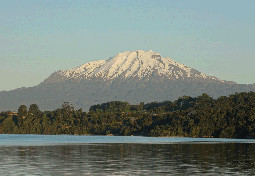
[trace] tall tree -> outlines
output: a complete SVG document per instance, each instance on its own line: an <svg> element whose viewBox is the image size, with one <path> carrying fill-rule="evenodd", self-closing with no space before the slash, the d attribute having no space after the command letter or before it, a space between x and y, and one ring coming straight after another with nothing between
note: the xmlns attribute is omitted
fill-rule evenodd
<svg viewBox="0 0 255 176"><path fill-rule="evenodd" d="M28 116L27 115L27 107L25 105L21 105L18 110L18 117Z"/></svg>
<svg viewBox="0 0 255 176"><path fill-rule="evenodd" d="M40 111L38 105L36 104L31 104L29 108L29 111L28 112L34 115L39 115Z"/></svg>

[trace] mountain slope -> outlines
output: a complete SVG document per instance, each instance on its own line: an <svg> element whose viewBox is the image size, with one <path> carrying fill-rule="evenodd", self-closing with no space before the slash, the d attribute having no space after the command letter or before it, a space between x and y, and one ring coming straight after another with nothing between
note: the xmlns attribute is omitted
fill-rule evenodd
<svg viewBox="0 0 255 176"><path fill-rule="evenodd" d="M61 70L52 74L49 78L44 81L44 83L48 83L61 82L68 80L87 80L96 79L107 80L126 79L135 78L140 80L144 79L149 80L155 77L162 79L177 80L183 80L187 79L196 81L217 82L225 82L213 76L208 76L194 69L188 67L175 61L168 57L165 58L161 57L159 53L152 51L144 52L146 51L138 50L136 51L128 51L118 54L114 57L107 60L103 60L90 62L83 65L79 67L68 70Z"/></svg>
<svg viewBox="0 0 255 176"><path fill-rule="evenodd" d="M127 101L131 103L135 103L170 100L172 101L184 95L193 96L197 96L206 93L215 98L231 94L236 92L255 91L255 85L242 85L231 82L221 80L213 76L208 76L196 70L182 64L178 63L168 57L162 58L159 53L151 51L146 52L139 50L137 51L128 51L118 54L114 57L107 60L103 60L90 62L74 69L57 71L50 76L37 86L28 88L22 88L11 91L0 92L0 111L7 110L13 110L17 111L18 107L22 104L29 105L35 103L39 105L40 109L45 110L52 110L60 107L63 102L69 102L73 104L75 108L82 108L86 110L92 105L114 100Z"/></svg>

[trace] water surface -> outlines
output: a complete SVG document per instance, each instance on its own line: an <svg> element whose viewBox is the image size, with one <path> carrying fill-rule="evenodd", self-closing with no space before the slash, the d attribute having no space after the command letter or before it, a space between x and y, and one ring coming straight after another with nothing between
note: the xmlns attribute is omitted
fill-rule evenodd
<svg viewBox="0 0 255 176"><path fill-rule="evenodd" d="M136 137L95 136L61 136L31 135L0 135L0 175L152 175L248 175L255 175L254 167L255 161L255 145L254 140L200 139L198 138L158 138Z"/></svg>

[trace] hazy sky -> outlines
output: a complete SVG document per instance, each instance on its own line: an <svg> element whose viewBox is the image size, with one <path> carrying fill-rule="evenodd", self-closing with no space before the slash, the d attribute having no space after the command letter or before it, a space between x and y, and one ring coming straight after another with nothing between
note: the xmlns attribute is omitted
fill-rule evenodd
<svg viewBox="0 0 255 176"><path fill-rule="evenodd" d="M168 56L177 61L207 74L216 76L221 79L233 81L240 83L255 83L255 0L150 0L103 0L99 1L93 0L42 0L0 0L0 90L9 90L21 87L35 86L41 82L53 72L62 69L69 69L93 60L105 59L127 50L152 50L160 52L162 56Z"/></svg>

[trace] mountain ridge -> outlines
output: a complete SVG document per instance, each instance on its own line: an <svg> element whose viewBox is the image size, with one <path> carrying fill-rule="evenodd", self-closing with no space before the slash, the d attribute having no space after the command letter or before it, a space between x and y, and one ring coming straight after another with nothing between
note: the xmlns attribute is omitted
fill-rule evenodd
<svg viewBox="0 0 255 176"><path fill-rule="evenodd" d="M145 52L141 50L135 51L126 51L106 60L93 61L69 70L61 70L53 73L41 83L37 86L26 88L21 88L10 91L0 92L0 110L12 110L17 111L18 107L23 104L27 106L31 104L37 104L41 110L52 110L61 107L63 102L69 102L73 104L75 108L83 108L87 111L93 105L111 101L126 101L134 104L142 102L146 103L156 101L173 101L185 95L195 97L205 93L214 98L222 96L227 96L236 92L244 92L255 91L255 84L248 85L238 84L232 82L221 80L213 76L208 76L183 64L181 64L168 57L163 58L159 53L152 51Z"/></svg>
<svg viewBox="0 0 255 176"><path fill-rule="evenodd" d="M101 60L89 62L82 65L78 67L67 70L60 70L53 73L50 77L43 81L43 84L66 81L69 80L78 80L78 81L86 79L90 80L91 79L113 80L120 79L128 79L132 78L145 79L149 80L153 77L163 78L171 80L182 80L189 79L199 81L220 82L224 83L225 81L215 77L216 76L209 76L185 65L179 63L175 61L169 57L161 57L160 53L151 50L147 52L140 50L134 51L127 51L120 53L113 57L106 60Z"/></svg>

